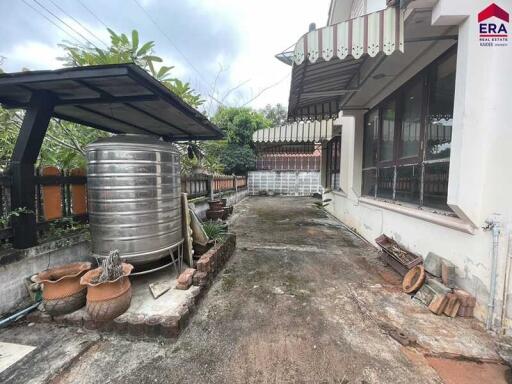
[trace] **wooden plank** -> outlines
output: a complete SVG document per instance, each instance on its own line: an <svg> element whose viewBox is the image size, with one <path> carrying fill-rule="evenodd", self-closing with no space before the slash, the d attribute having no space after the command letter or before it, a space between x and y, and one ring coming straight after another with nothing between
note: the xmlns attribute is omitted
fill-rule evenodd
<svg viewBox="0 0 512 384"><path fill-rule="evenodd" d="M193 246L192 231L190 227L190 215L189 211L187 194L182 192L181 197L182 219L182 228L184 239L184 258L187 263L190 267L193 267Z"/></svg>

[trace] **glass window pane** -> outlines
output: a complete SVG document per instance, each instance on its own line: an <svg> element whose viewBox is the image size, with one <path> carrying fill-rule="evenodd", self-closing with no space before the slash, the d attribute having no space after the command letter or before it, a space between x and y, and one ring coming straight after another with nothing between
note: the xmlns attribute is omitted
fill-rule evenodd
<svg viewBox="0 0 512 384"><path fill-rule="evenodd" d="M365 196L369 196L374 197L375 195L376 181L376 169L369 169L363 171L363 178L362 195Z"/></svg>
<svg viewBox="0 0 512 384"><path fill-rule="evenodd" d="M423 205L428 207L441 209L444 210L450 210L447 204L448 178L449 174L449 162L441 162L443 163L425 164L424 187Z"/></svg>
<svg viewBox="0 0 512 384"><path fill-rule="evenodd" d="M374 166L376 163L377 156L378 134L378 110L373 110L368 114L364 130L364 151L363 168Z"/></svg>
<svg viewBox="0 0 512 384"><path fill-rule="evenodd" d="M423 90L422 83L421 79L404 92L402 122L400 148L400 153L402 158L415 156L419 155L421 128L421 117L422 95Z"/></svg>
<svg viewBox="0 0 512 384"><path fill-rule="evenodd" d="M378 179L377 196L383 198L392 199L393 197L394 170L394 167L390 167L386 168L378 168Z"/></svg>
<svg viewBox="0 0 512 384"><path fill-rule="evenodd" d="M410 166L403 166L397 168L397 175L395 195L395 200L411 203L420 204L420 191L421 169L420 165L412 165Z"/></svg>
<svg viewBox="0 0 512 384"><path fill-rule="evenodd" d="M456 55L455 53L434 67L430 87L430 94L427 121L427 131L426 158L430 159L449 158L451 141L455 84L456 62Z"/></svg>
<svg viewBox="0 0 512 384"><path fill-rule="evenodd" d="M395 114L395 102L394 100L384 105L382 112L382 117L381 138L382 142L380 150L380 161L388 161L393 160L394 156L394 136Z"/></svg>

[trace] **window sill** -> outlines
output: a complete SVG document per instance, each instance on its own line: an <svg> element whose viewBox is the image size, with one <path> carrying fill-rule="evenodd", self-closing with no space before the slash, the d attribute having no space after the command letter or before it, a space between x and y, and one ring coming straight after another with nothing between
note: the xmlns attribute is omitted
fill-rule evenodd
<svg viewBox="0 0 512 384"><path fill-rule="evenodd" d="M341 190L329 190L331 191L324 193L327 194L332 194L343 197L347 197L348 195L344 192Z"/></svg>
<svg viewBox="0 0 512 384"><path fill-rule="evenodd" d="M419 208L408 207L385 201L364 197L360 197L358 202L377 207L395 212L419 219L456 230L470 234L475 234L475 228L471 224L456 217L445 216L443 214L426 211Z"/></svg>

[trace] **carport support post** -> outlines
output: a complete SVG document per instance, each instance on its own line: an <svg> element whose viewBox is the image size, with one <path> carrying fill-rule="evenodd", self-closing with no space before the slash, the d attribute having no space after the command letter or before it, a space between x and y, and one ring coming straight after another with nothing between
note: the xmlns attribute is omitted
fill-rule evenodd
<svg viewBox="0 0 512 384"><path fill-rule="evenodd" d="M11 195L12 210L25 209L30 213L22 213L18 216L13 217L13 247L17 249L25 249L37 244L37 229L35 211L35 187L34 178L35 164L41 148L54 107L54 98L46 92L33 94L18 136L11 160L11 174L12 178Z"/></svg>

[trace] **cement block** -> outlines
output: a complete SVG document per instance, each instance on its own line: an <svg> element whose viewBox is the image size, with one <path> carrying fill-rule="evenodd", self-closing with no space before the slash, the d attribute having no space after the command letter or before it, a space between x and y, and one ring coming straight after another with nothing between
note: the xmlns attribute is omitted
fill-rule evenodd
<svg viewBox="0 0 512 384"><path fill-rule="evenodd" d="M446 286L441 282L433 278L427 278L426 283L429 286L438 294L445 295L452 292L452 289Z"/></svg>
<svg viewBox="0 0 512 384"><path fill-rule="evenodd" d="M441 277L442 269L442 258L434 253L433 252L429 252L425 259L424 263L424 267L427 272L437 277Z"/></svg>
<svg viewBox="0 0 512 384"><path fill-rule="evenodd" d="M422 303L427 306L429 306L436 294L436 290L435 292L429 285L425 284L415 293L414 298Z"/></svg>
<svg viewBox="0 0 512 384"><path fill-rule="evenodd" d="M441 273L443 284L450 288L455 288L456 272L456 266L452 263L448 261L443 259L441 263L442 264Z"/></svg>

